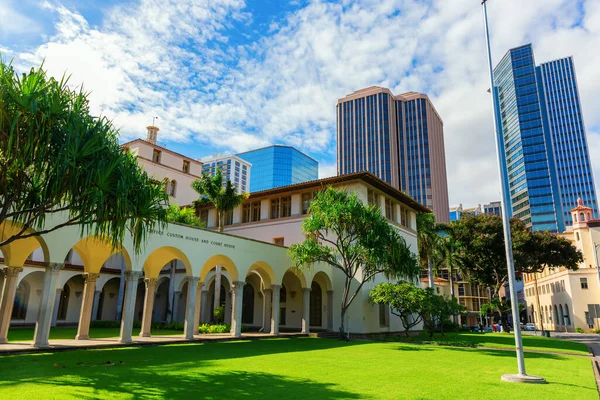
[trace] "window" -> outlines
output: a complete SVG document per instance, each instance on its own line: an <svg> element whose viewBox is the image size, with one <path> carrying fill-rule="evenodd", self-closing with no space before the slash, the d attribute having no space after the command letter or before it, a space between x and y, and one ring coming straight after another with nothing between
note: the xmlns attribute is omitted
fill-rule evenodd
<svg viewBox="0 0 600 400"><path fill-rule="evenodd" d="M588 285L587 278L580 278L580 281L581 289L588 289Z"/></svg>
<svg viewBox="0 0 600 400"><path fill-rule="evenodd" d="M249 203L247 203L243 205L242 214L242 222L245 223L250 222L251 220L251 204Z"/></svg>
<svg viewBox="0 0 600 400"><path fill-rule="evenodd" d="M203 222L205 227L209 226L208 225L208 221L209 211L207 210L201 210L199 215L199 219Z"/></svg>
<svg viewBox="0 0 600 400"><path fill-rule="evenodd" d="M409 224L408 211L406 208L402 207L401 206L400 224L405 227L410 227Z"/></svg>
<svg viewBox="0 0 600 400"><path fill-rule="evenodd" d="M156 163L160 163L161 155L161 151L155 149L154 148L153 153L152 161Z"/></svg>
<svg viewBox="0 0 600 400"><path fill-rule="evenodd" d="M576 237L577 241L580 241L580 237L579 232L576 232Z"/></svg>
<svg viewBox="0 0 600 400"><path fill-rule="evenodd" d="M389 318L388 316L389 312L389 308L388 304L379 303L379 323L380 327L385 327L389 326Z"/></svg>
<svg viewBox="0 0 600 400"><path fill-rule="evenodd" d="M290 196L284 197L276 199L271 199L271 219L275 219L280 218L287 217L291 216L291 198Z"/></svg>
<svg viewBox="0 0 600 400"><path fill-rule="evenodd" d="M184 160L183 163L182 169L184 171L182 172L189 173L190 164L189 161Z"/></svg>
<svg viewBox="0 0 600 400"><path fill-rule="evenodd" d="M280 199L272 199L271 202L271 215L270 217L271 219L275 219L280 217Z"/></svg>
<svg viewBox="0 0 600 400"><path fill-rule="evenodd" d="M385 214L387 219L393 221L395 221L394 210L394 205L390 199L386 198L385 201Z"/></svg>
<svg viewBox="0 0 600 400"><path fill-rule="evenodd" d="M260 221L261 217L261 202L259 201L257 202L253 202L252 205L252 220L253 222L258 221Z"/></svg>
<svg viewBox="0 0 600 400"><path fill-rule="evenodd" d="M459 296L464 296L465 294L465 288L464 283L463 285L462 283L458 285Z"/></svg>
<svg viewBox="0 0 600 400"><path fill-rule="evenodd" d="M224 226L232 225L233 223L233 210L231 210L224 213Z"/></svg>
<svg viewBox="0 0 600 400"><path fill-rule="evenodd" d="M308 211L313 198L313 194L312 192L310 193L303 193L302 196L302 213L303 215L308 214Z"/></svg>
<svg viewBox="0 0 600 400"><path fill-rule="evenodd" d="M174 197L176 193L176 186L177 182L174 180L173 179L170 183L169 195Z"/></svg>
<svg viewBox="0 0 600 400"><path fill-rule="evenodd" d="M284 246L284 237L277 237L279 238L274 238L273 241L274 244L280 246Z"/></svg>
<svg viewBox="0 0 600 400"><path fill-rule="evenodd" d="M379 207L378 202L378 198L377 194L373 191L372 190L368 190L367 196L368 198L368 205L372 206Z"/></svg>

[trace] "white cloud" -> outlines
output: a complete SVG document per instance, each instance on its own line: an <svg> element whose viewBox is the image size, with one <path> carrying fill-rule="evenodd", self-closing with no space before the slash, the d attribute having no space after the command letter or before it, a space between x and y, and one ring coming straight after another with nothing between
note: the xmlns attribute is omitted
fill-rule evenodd
<svg viewBox="0 0 600 400"><path fill-rule="evenodd" d="M37 49L21 55L20 64L33 64L45 57L50 72L58 76L68 69L72 83L84 82L91 92L94 109L112 118L121 129L125 140L140 136L153 115L160 116L161 140L208 143L219 150L243 150L277 142L288 143L321 156L320 176L335 174L335 100L357 89L376 84L390 87L396 93L413 90L428 93L445 123L446 160L451 204L477 204L499 199L499 188L485 51L480 3L469 0L435 0L430 5L418 0L369 0L332 3L314 0L301 9L270 25L259 41L243 45L229 43L227 29L252 23L243 0L200 0L191 4L175 1L142 0L139 4L115 7L99 27L91 27L80 14L59 5L50 6L59 17L55 35ZM600 157L600 82L597 78L600 59L600 1L575 2L571 0L506 0L489 3L494 59L496 63L508 48L533 41L537 62L574 55L593 161ZM600 164L595 167L595 176L600 177Z"/></svg>
<svg viewBox="0 0 600 400"><path fill-rule="evenodd" d="M39 33L41 28L31 19L25 15L15 10L13 2L10 0L3 0L0 4L0 38L9 35L27 35Z"/></svg>

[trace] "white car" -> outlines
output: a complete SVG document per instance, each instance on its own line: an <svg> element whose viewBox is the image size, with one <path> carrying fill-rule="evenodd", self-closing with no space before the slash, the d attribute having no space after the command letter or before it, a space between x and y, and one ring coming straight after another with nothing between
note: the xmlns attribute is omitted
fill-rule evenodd
<svg viewBox="0 0 600 400"><path fill-rule="evenodd" d="M527 323L525 326L524 330L527 331L536 331L537 329L535 325L536 324L531 323Z"/></svg>

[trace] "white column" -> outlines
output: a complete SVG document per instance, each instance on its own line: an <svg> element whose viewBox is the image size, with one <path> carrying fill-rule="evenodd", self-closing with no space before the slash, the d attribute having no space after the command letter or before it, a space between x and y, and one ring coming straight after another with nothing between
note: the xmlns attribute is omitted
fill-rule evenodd
<svg viewBox="0 0 600 400"><path fill-rule="evenodd" d="M279 335L280 306L280 293L281 285L271 285L272 292L272 296L273 300L272 303L271 332L270 330L271 335Z"/></svg>
<svg viewBox="0 0 600 400"><path fill-rule="evenodd" d="M96 292L95 290L94 297L92 311L91 320L94 321L98 319L98 312L100 296L102 292L101 290L97 290Z"/></svg>
<svg viewBox="0 0 600 400"><path fill-rule="evenodd" d="M199 277L187 277L188 281L187 301L186 306L186 311L185 322L184 327L185 339L192 340L194 337L194 324L195 320L196 300L196 296Z"/></svg>
<svg viewBox="0 0 600 400"><path fill-rule="evenodd" d="M75 338L77 340L85 340L89 339L89 328L91 317L95 291L96 281L99 276L97 273L84 273L84 278L85 282L84 287L82 304L81 308L77 334Z"/></svg>
<svg viewBox="0 0 600 400"><path fill-rule="evenodd" d="M125 271L125 292L122 316L120 336L120 342L128 344L132 343L132 332L134 317L138 282L139 278L143 275L143 271Z"/></svg>
<svg viewBox="0 0 600 400"><path fill-rule="evenodd" d="M245 282L243 281L233 281L233 297L232 302L233 306L232 313L232 326L231 332L232 336L237 338L241 337L242 315L243 289Z"/></svg>
<svg viewBox="0 0 600 400"><path fill-rule="evenodd" d="M201 292L201 306L200 321L203 323L208 323L210 319L210 311L209 294L209 290L207 289L202 289Z"/></svg>
<svg viewBox="0 0 600 400"><path fill-rule="evenodd" d="M199 335L200 312L202 305L202 292L203 282L199 281L198 282L196 286L196 298L194 314L194 320L193 335Z"/></svg>
<svg viewBox="0 0 600 400"><path fill-rule="evenodd" d="M302 330L301 332L306 334L310 332L309 326L310 322L310 296L311 288L303 288L303 303L302 326Z"/></svg>
<svg viewBox="0 0 600 400"><path fill-rule="evenodd" d="M43 283L39 309L35 327L34 336L33 347L41 348L48 347L48 342L50 330L53 322L55 323L58 309L55 305L58 294L59 297L62 290L58 291L56 287L60 271L64 264L50 263L45 272Z"/></svg>
<svg viewBox="0 0 600 400"><path fill-rule="evenodd" d="M272 289L264 289L264 298L263 300L265 305L264 309L263 318L263 333L270 333L271 329L272 297Z"/></svg>
<svg viewBox="0 0 600 400"><path fill-rule="evenodd" d="M145 288L145 293L143 313L141 330L140 333L140 337L151 337L151 327L154 301L156 292L157 278L144 278Z"/></svg>
<svg viewBox="0 0 600 400"><path fill-rule="evenodd" d="M328 290L327 293L327 330L329 331L333 331L333 296L334 294L333 290Z"/></svg>
<svg viewBox="0 0 600 400"><path fill-rule="evenodd" d="M54 308L53 312L52 317L51 327L56 327L57 325L57 320L59 309L60 303L60 299L62 294L63 288L58 288L60 289L56 289Z"/></svg>
<svg viewBox="0 0 600 400"><path fill-rule="evenodd" d="M4 267L4 277L5 275L4 286L0 303L0 344L8 343L7 336L11 320L18 279L19 274L23 271L23 267Z"/></svg>

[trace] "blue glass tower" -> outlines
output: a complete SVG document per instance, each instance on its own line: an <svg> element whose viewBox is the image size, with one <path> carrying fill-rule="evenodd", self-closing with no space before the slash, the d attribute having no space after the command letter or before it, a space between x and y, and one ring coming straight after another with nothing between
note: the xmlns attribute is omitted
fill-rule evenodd
<svg viewBox="0 0 600 400"><path fill-rule="evenodd" d="M318 162L305 154L290 146L275 145L238 154L237 156L244 160L248 161L252 164L250 186L250 192L260 191L318 179Z"/></svg>
<svg viewBox="0 0 600 400"><path fill-rule="evenodd" d="M536 67L532 46L528 45L509 50L494 70L495 92L500 107L502 139L499 143L504 153L502 183L508 189L506 202L511 205L512 215L518 217L535 230L548 230L561 233L571 222L569 210L576 205L577 196L587 200L597 216L597 203L581 113L575 75L571 58L555 61Z"/></svg>

